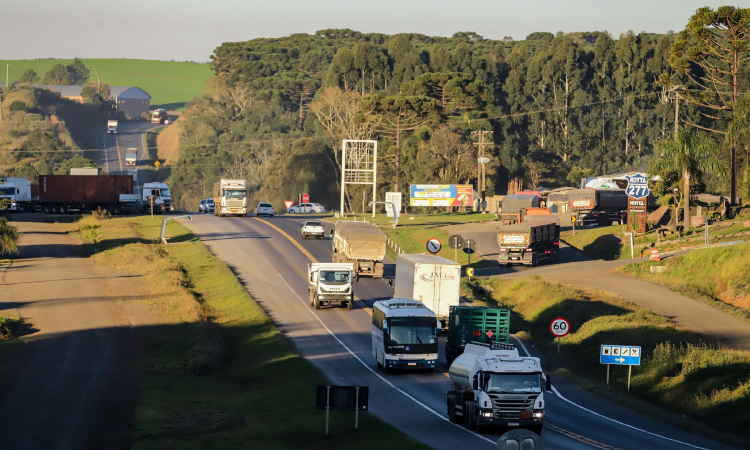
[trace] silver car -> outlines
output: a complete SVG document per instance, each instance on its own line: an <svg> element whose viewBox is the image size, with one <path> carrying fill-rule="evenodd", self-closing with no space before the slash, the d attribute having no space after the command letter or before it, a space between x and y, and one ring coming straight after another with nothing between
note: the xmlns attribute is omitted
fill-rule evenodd
<svg viewBox="0 0 750 450"><path fill-rule="evenodd" d="M202 199L199 205L199 212L204 213L214 212L214 199L213 198L209 199Z"/></svg>

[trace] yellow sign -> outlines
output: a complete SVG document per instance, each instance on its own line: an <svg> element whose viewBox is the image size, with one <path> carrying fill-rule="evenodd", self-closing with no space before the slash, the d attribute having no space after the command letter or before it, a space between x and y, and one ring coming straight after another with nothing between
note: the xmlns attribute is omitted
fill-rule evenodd
<svg viewBox="0 0 750 450"><path fill-rule="evenodd" d="M576 222L576 218L575 216L571 216L571 222L574 223Z"/></svg>
<svg viewBox="0 0 750 450"><path fill-rule="evenodd" d="M160 162L158 160L153 164L157 167L158 167L160 166Z"/></svg>
<svg viewBox="0 0 750 450"><path fill-rule="evenodd" d="M467 268L466 271L467 276L469 276L470 277L474 275L474 268Z"/></svg>

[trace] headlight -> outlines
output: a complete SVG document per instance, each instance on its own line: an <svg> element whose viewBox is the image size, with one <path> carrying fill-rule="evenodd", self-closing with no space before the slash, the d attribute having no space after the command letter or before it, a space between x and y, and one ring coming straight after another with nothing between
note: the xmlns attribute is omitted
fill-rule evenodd
<svg viewBox="0 0 750 450"><path fill-rule="evenodd" d="M490 418L493 417L493 412L490 410L483 410L479 412L482 417Z"/></svg>
<svg viewBox="0 0 750 450"><path fill-rule="evenodd" d="M318 298L321 299L325 298L325 296L323 295L319 295Z"/></svg>
<svg viewBox="0 0 750 450"><path fill-rule="evenodd" d="M540 419L544 417L544 412L542 411L536 411L533 413L533 417L536 418Z"/></svg>

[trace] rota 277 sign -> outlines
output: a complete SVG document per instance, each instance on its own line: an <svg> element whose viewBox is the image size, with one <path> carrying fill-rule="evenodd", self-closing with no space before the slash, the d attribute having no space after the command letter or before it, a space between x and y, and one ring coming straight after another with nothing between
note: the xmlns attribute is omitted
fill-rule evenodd
<svg viewBox="0 0 750 450"><path fill-rule="evenodd" d="M647 175L638 173L632 176L625 176L628 182L628 185L626 189L626 194L630 197L636 199L641 199L646 197L649 195L650 191L647 184L648 180Z"/></svg>

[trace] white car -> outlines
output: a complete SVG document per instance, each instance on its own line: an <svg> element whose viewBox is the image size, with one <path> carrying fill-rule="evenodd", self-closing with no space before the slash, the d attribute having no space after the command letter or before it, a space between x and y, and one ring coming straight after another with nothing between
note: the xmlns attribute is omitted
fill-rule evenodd
<svg viewBox="0 0 750 450"><path fill-rule="evenodd" d="M324 239L325 235L325 228L322 222L318 221L306 221L302 227L302 238L306 239L310 236L316 237L320 239Z"/></svg>
<svg viewBox="0 0 750 450"><path fill-rule="evenodd" d="M259 216L264 215L268 215L272 217L274 216L274 208L272 204L270 203L263 202L258 204L256 208L256 215Z"/></svg>
<svg viewBox="0 0 750 450"><path fill-rule="evenodd" d="M322 205L315 203L304 203L297 205L293 206L287 209L287 213L292 214L298 213L301 214L314 214L325 213L325 209Z"/></svg>

